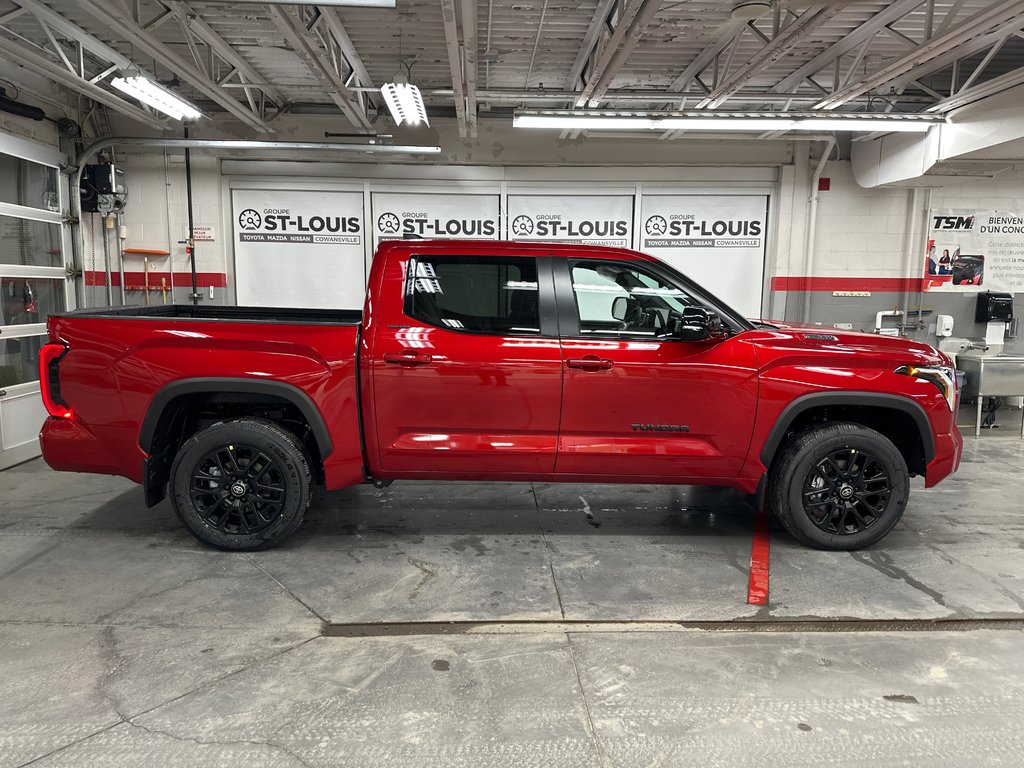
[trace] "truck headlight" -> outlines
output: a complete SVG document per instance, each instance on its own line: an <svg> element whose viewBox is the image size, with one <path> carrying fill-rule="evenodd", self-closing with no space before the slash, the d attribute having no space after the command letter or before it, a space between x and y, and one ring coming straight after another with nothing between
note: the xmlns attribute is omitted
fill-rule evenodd
<svg viewBox="0 0 1024 768"><path fill-rule="evenodd" d="M958 394L955 370L947 366L932 366L922 367L911 365L904 365L893 371L898 374L907 375L930 382L937 387L945 399L951 411L956 411Z"/></svg>

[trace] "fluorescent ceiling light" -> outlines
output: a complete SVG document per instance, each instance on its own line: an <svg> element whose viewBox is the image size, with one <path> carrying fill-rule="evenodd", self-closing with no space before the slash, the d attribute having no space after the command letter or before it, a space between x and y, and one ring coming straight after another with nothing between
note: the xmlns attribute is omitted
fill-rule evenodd
<svg viewBox="0 0 1024 768"><path fill-rule="evenodd" d="M519 110L514 114L513 123L514 127L589 130L638 130L734 131L763 132L767 131L854 132L926 132L930 126L944 121L931 115L858 115L823 113L717 113L708 112L662 113L552 110L548 111Z"/></svg>
<svg viewBox="0 0 1024 768"><path fill-rule="evenodd" d="M202 116L201 112L191 104L146 77L139 75L112 78L111 84L114 88L167 115L177 120L195 120Z"/></svg>
<svg viewBox="0 0 1024 768"><path fill-rule="evenodd" d="M423 100L418 87L409 83L397 82L383 84L380 90L396 124L418 125L422 124L429 125Z"/></svg>

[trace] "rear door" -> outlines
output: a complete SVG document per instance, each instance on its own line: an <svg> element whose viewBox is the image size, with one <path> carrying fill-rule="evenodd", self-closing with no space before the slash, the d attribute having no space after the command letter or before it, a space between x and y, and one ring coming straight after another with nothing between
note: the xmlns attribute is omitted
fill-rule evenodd
<svg viewBox="0 0 1024 768"><path fill-rule="evenodd" d="M757 374L754 348L739 335L724 340L692 342L669 339L666 329L688 304L706 305L668 272L649 262L585 259L553 260L561 330L564 371L563 410L556 472L574 475L697 480L734 477L739 471L749 446L757 404Z"/></svg>
<svg viewBox="0 0 1024 768"><path fill-rule="evenodd" d="M537 255L537 250L505 251L499 256L454 251L445 253L430 251L414 255L408 260L389 258L381 291L385 320L376 327L371 361L377 445L383 472L411 476L443 475L450 478L534 476L553 472L561 402L562 369L549 257Z"/></svg>

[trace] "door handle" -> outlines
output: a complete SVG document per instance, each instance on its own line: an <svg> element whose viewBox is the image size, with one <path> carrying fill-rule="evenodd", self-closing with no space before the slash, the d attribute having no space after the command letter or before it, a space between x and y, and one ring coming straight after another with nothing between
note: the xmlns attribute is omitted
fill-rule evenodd
<svg viewBox="0 0 1024 768"><path fill-rule="evenodd" d="M610 369L615 365L612 360L598 357L593 355L589 355L581 358L571 358L566 361L566 365L570 368L576 368L591 371L606 370Z"/></svg>
<svg viewBox="0 0 1024 768"><path fill-rule="evenodd" d="M428 354L409 350L401 352L388 352L383 354L384 363L402 365L408 367L415 367L428 364L432 362L432 356Z"/></svg>

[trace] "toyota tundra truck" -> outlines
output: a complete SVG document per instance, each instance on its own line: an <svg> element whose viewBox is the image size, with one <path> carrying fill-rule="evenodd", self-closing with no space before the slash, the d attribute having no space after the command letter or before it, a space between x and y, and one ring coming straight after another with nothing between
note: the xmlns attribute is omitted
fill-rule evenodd
<svg viewBox="0 0 1024 768"><path fill-rule="evenodd" d="M41 431L42 456L56 470L120 475L142 485L148 507L168 496L178 518L199 540L224 550L255 550L279 544L300 526L315 482L331 490L367 482L383 487L397 480L729 485L763 500L795 539L815 548L852 551L884 538L904 513L912 475L933 486L958 468L963 444L955 422L959 393L949 358L924 343L822 327L750 321L666 264L636 251L596 246L513 242L415 240L383 242L373 260L363 311L174 305L82 310L51 317L40 357L42 398L49 415Z"/></svg>

